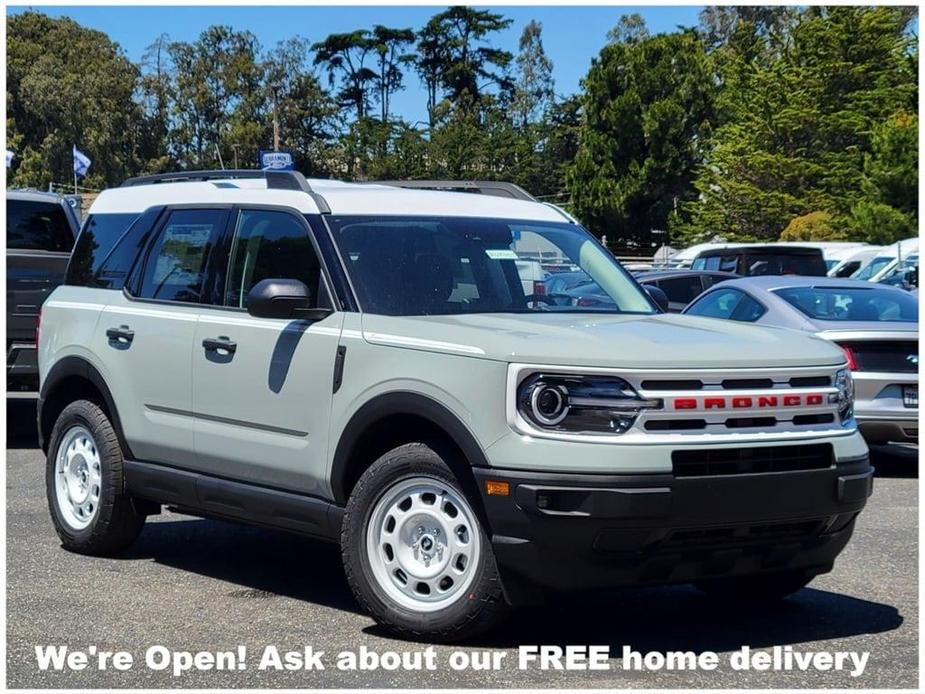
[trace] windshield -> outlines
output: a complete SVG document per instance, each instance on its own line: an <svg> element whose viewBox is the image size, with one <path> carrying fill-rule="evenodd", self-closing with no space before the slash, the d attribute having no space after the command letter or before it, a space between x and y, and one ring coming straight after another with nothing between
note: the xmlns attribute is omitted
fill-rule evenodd
<svg viewBox="0 0 925 694"><path fill-rule="evenodd" d="M895 258L886 256L875 258L866 266L851 277L858 280L868 280L880 271L887 265L895 260Z"/></svg>
<svg viewBox="0 0 925 694"><path fill-rule="evenodd" d="M917 299L904 291L872 286L871 288L837 287L791 287L774 290L775 293L803 313L812 319L828 321L857 322L883 322L888 321L911 322L917 321L918 313Z"/></svg>
<svg viewBox="0 0 925 694"><path fill-rule="evenodd" d="M475 218L332 216L327 218L364 311L377 314L406 316L487 313L584 312L627 313L657 313L655 306L606 250L578 225ZM582 305L571 295L547 290L547 281L553 276L551 269L583 274L585 283L594 283L600 295L593 306Z"/></svg>

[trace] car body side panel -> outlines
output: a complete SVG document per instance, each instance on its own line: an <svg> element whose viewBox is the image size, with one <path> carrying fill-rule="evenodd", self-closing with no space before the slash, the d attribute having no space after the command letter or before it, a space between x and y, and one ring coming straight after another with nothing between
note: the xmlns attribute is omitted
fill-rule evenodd
<svg viewBox="0 0 925 694"><path fill-rule="evenodd" d="M363 329L377 335L378 316L347 313L341 343L346 349L342 384L332 401L329 459L329 476L334 451L348 423L361 407L378 396L398 392L410 392L435 400L448 410L466 427L483 451L499 438L510 432L505 416L505 400L506 364L494 360L468 358L465 354L434 351L409 339L405 344L399 344L395 335L392 342L372 343L365 339Z"/></svg>
<svg viewBox="0 0 925 694"><path fill-rule="evenodd" d="M162 303L132 300L120 291L100 290L108 299L89 343L91 349L105 364L104 376L118 405L125 436L134 454L141 460L183 466L192 464L195 460L193 445L193 422L191 416L191 351L199 310L199 306L174 303ZM106 336L107 330L123 326L134 332L133 340L127 346Z"/></svg>
<svg viewBox="0 0 925 694"><path fill-rule="evenodd" d="M213 475L321 496L327 494L326 465L334 367L344 313L338 312L317 323L249 317L248 313L203 307L193 346L193 402L196 469ZM236 344L233 355L206 351L202 340L227 337Z"/></svg>

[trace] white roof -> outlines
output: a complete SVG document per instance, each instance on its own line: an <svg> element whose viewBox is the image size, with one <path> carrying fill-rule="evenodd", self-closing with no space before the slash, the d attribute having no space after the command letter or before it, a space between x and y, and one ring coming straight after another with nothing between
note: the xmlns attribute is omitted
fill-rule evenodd
<svg viewBox="0 0 925 694"><path fill-rule="evenodd" d="M408 189L372 184L358 184L322 179L308 179L312 190L323 197L334 215L366 214L385 215L464 216L559 222L568 221L562 213L545 204L495 196L469 193ZM255 204L287 206L306 214L318 214L320 210L311 196L304 192L295 190L267 189L265 178L253 178L147 184L107 189L95 199L89 214L112 213L139 213L153 206L188 204Z"/></svg>

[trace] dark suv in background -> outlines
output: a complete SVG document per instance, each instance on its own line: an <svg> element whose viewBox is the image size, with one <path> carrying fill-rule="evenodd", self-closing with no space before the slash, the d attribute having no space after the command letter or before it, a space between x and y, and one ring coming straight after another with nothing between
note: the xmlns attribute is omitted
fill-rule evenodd
<svg viewBox="0 0 925 694"><path fill-rule="evenodd" d="M22 190L9 190L6 195L7 281L7 391L37 390L38 374L36 359L36 331L40 308L45 299L63 280L65 271L79 226L77 215L64 197L51 193Z"/></svg>
<svg viewBox="0 0 925 694"><path fill-rule="evenodd" d="M822 250L814 247L792 246L778 244L730 245L725 247L712 248L702 251L692 262L691 269L699 271L715 271L728 272L744 276L773 275L800 275L826 277L827 269Z"/></svg>

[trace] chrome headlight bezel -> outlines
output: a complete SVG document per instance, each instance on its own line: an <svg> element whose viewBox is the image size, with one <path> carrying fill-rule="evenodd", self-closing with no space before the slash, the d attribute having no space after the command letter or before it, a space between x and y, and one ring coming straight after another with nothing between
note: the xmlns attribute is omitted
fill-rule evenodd
<svg viewBox="0 0 925 694"><path fill-rule="evenodd" d="M841 423L845 424L852 421L854 416L855 387L851 371L847 368L843 368L836 372L834 379L834 385L838 391L835 397L838 408L838 413Z"/></svg>
<svg viewBox="0 0 925 694"><path fill-rule="evenodd" d="M534 372L519 382L516 393L517 412L533 427L544 432L607 436L622 435L632 428L642 410L663 407L662 399L643 398L629 382L615 375L602 375Z"/></svg>

